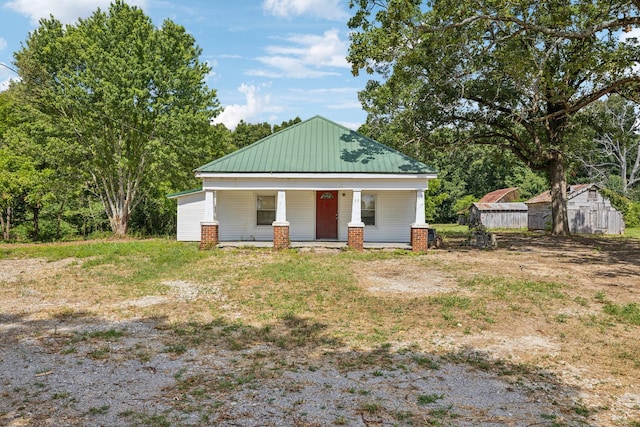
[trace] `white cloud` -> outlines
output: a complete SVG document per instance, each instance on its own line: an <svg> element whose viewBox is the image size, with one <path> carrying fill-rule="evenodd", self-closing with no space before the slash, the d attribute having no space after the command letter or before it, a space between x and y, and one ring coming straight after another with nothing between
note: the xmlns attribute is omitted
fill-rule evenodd
<svg viewBox="0 0 640 427"><path fill-rule="evenodd" d="M278 71L268 70L250 70L245 74L256 76L275 78L280 78L284 77L293 78L316 78L335 75L339 75L338 73L318 70L315 70L306 66L303 61L297 58L292 58L281 56L269 56L256 58L262 63L271 67Z"/></svg>
<svg viewBox="0 0 640 427"><path fill-rule="evenodd" d="M640 28L633 28L629 31L623 31L620 35L620 40L625 41L629 40L630 39L637 39L633 41L635 41L640 40Z"/></svg>
<svg viewBox="0 0 640 427"><path fill-rule="evenodd" d="M31 24L36 25L41 18L48 18L51 14L57 19L64 23L74 23L80 17L88 17L99 7L103 10L107 10L112 0L58 0L54 1L48 0L13 0L6 3L4 6L30 18ZM128 4L143 8L147 5L147 0L129 0Z"/></svg>
<svg viewBox="0 0 640 427"><path fill-rule="evenodd" d="M327 31L323 35L299 34L290 36L285 40L299 47L287 46L267 46L267 53L273 54L290 55L299 57L304 63L316 66L349 67L346 57L348 46L347 42L340 39L338 29L332 29Z"/></svg>
<svg viewBox="0 0 640 427"><path fill-rule="evenodd" d="M7 90L11 81L13 80L15 81L20 79L16 76L14 72L7 68L6 68L4 63L0 61L0 92Z"/></svg>
<svg viewBox="0 0 640 427"><path fill-rule="evenodd" d="M207 75L205 77L205 81L209 83L213 82L217 80L217 74L215 70L216 67L217 69L218 63L216 60L207 60L205 61L207 65L211 69Z"/></svg>
<svg viewBox="0 0 640 427"><path fill-rule="evenodd" d="M340 0L265 0L263 3L263 10L267 13L276 16L286 18L290 18L302 15L309 15L329 20L345 21L349 15L342 5Z"/></svg>
<svg viewBox="0 0 640 427"><path fill-rule="evenodd" d="M338 123L352 130L357 131L358 129L362 124L363 123L349 122L340 122Z"/></svg>
<svg viewBox="0 0 640 427"><path fill-rule="evenodd" d="M236 104L230 105L224 108L224 111L213 120L214 124L222 123L228 128L233 130L241 120L248 122L256 121L255 119L266 113L276 113L282 111L282 108L271 104L271 99L269 95L259 95L260 89L265 86L260 87L253 85L242 84L238 89L245 97L246 103L242 105Z"/></svg>
<svg viewBox="0 0 640 427"><path fill-rule="evenodd" d="M0 50L2 50L6 48L8 44L7 45L7 41L4 38L0 37Z"/></svg>
<svg viewBox="0 0 640 427"><path fill-rule="evenodd" d="M326 31L323 35L299 34L290 36L285 39L290 45L271 45L266 48L267 55L256 59L271 68L267 70L251 70L246 73L250 75L271 77L306 78L316 78L340 74L334 71L325 71L320 68L348 68L349 65L346 60L348 45L346 41L341 40L337 28Z"/></svg>
<svg viewBox="0 0 640 427"><path fill-rule="evenodd" d="M3 80L0 80L0 92L6 91L9 87L11 80L10 78L7 78Z"/></svg>
<svg viewBox="0 0 640 427"><path fill-rule="evenodd" d="M351 110L352 109L358 109L362 108L362 104L358 101L357 100L353 101L345 101L338 103L331 104L327 105L327 108L336 110L345 109Z"/></svg>

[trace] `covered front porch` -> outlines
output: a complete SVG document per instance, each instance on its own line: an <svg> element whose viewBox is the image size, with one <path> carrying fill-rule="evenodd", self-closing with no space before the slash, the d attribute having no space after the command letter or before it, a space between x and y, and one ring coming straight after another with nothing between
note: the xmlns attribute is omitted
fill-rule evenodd
<svg viewBox="0 0 640 427"><path fill-rule="evenodd" d="M415 251L426 251L428 228L424 214L424 200L425 188L413 189L350 188L328 188L322 189L297 189L277 190L269 189L221 190L205 189L203 193L204 208L200 228L200 240L202 249L218 246L273 246L276 250L294 247L350 248L356 250L367 248L390 248L411 249Z"/></svg>

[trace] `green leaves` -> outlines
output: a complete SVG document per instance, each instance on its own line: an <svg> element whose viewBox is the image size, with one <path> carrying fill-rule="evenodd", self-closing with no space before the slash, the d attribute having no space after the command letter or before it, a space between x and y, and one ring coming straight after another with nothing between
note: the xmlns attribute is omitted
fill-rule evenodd
<svg viewBox="0 0 640 427"><path fill-rule="evenodd" d="M356 75L361 69L378 76L382 82L369 83L360 96L369 115L368 124L378 123L401 132L396 138L421 144L433 131L455 129L460 143L492 144L511 151L532 169L548 172L558 198L554 203L555 233L562 234L568 229L561 206L565 203L563 160L573 147L565 136L574 114L607 94L623 90L635 93L640 86L640 76L634 62L640 53L640 44L621 41L619 34L628 24L640 22L638 6L624 2L594 2L590 0L519 1L501 0L437 0L429 2L396 0L376 1L351 2L359 7L349 25L353 30L348 58Z"/></svg>
<svg viewBox="0 0 640 427"><path fill-rule="evenodd" d="M39 28L30 34L25 46L15 55L25 99L34 107L54 120L59 128L74 136L61 141L72 165L80 168L91 178L94 191L101 197L115 234L126 234L129 216L145 192L150 194L157 183L169 180L175 188L180 188L188 178L184 174L205 161L206 145L210 141L209 120L218 113L219 106L215 92L206 87L205 80L210 70L207 64L199 61L200 50L184 28L168 20L157 29L141 9L117 0L105 11L98 10L91 17L63 27L55 18L41 21Z"/></svg>

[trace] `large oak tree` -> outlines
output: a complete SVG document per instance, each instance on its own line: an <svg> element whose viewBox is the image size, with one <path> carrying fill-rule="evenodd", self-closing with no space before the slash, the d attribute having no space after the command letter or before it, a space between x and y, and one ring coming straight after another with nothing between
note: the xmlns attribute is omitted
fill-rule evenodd
<svg viewBox="0 0 640 427"><path fill-rule="evenodd" d="M58 147L59 155L85 172L88 181L102 201L115 235L126 235L131 212L140 201L143 188L182 174L186 177L194 166L194 159L201 162L211 149L205 146L210 119L217 114L219 105L214 91L204 84L211 67L199 60L201 50L184 28L167 19L159 28L139 9L117 0L105 11L98 10L88 18L66 26L54 18L44 19L15 55L15 61L21 80L17 85L24 100L48 115L73 136Z"/></svg>
<svg viewBox="0 0 640 427"><path fill-rule="evenodd" d="M351 6L357 9L349 24L353 30L349 55L354 75L363 70L380 77L379 81L371 80L360 96L368 115L368 126L390 126L407 140L420 145L437 128L457 131L457 142L497 145L511 151L532 169L545 171L548 175L552 194L553 235L569 234L566 206L566 161L575 140L567 137L574 114L611 93L635 93L640 85L640 74L634 66L640 57L640 48L634 39L622 41L621 33L640 23L640 0L625 1L573 0L431 0L351 0Z"/></svg>

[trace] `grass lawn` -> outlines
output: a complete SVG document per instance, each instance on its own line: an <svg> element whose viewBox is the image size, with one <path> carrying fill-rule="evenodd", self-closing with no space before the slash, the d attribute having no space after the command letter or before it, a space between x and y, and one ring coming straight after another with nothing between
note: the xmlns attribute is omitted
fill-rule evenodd
<svg viewBox="0 0 640 427"><path fill-rule="evenodd" d="M369 357L379 351L398 353L414 351L522 380L529 377L552 376L549 385L575 388L574 416L583 412L585 425L593 421L631 426L640 406L620 404L622 397L639 393L637 380L640 376L640 307L636 301L640 282L640 247L637 229L627 231L633 238L582 237L561 239L523 233L500 233L498 251L471 250L461 245L467 226L433 225L444 238L445 248L418 255L402 251L280 251L248 248L200 251L196 244L159 240L110 241L35 245L0 245L0 314L57 322L80 318L117 320L154 319L163 333L163 349L137 349L134 353L147 361L160 351L178 357L191 351L212 352L221 346L243 358L251 351L251 362L279 364L281 351L299 355L309 369L328 356L343 370L380 363L380 373L385 369L384 357ZM79 340L107 342L121 339L122 332L114 325L101 334L72 336L58 351L71 351ZM177 385L194 394L205 385L192 379ZM89 357L110 359L109 347L101 344ZM419 399L421 406L441 399L439 394L426 394ZM361 350L371 351L367 357L343 357L338 355ZM419 356L433 365L433 357ZM41 329L31 333L40 337Z"/></svg>

